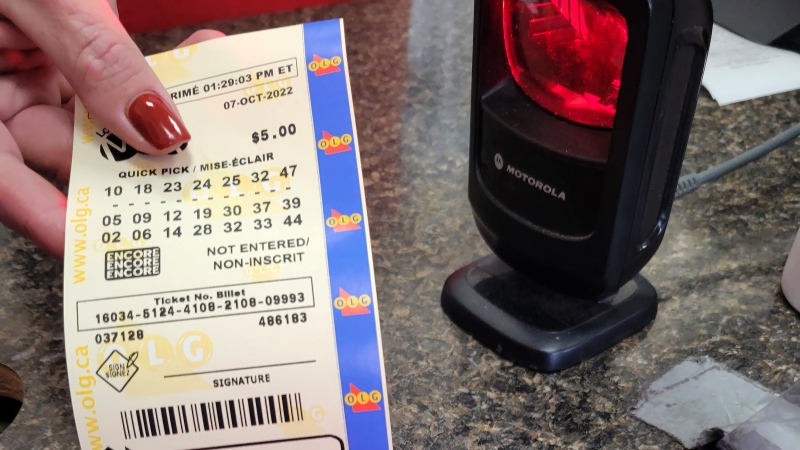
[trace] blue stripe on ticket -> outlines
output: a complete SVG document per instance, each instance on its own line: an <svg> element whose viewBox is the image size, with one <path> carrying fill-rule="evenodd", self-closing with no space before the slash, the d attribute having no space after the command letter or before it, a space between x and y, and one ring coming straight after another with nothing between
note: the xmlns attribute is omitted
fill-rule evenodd
<svg viewBox="0 0 800 450"><path fill-rule="evenodd" d="M351 450L376 450L389 449L388 411L383 390L383 369L380 350L370 260L361 181L351 108L351 100L344 60L342 20L329 20L304 25L306 68L308 76L323 206L326 223L326 243L335 328L348 445Z"/></svg>

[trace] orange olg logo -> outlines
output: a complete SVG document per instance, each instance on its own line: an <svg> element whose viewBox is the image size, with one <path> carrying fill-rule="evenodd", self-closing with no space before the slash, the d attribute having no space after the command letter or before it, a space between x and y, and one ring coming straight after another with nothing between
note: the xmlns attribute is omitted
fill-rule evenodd
<svg viewBox="0 0 800 450"><path fill-rule="evenodd" d="M326 226L333 229L334 232L341 232L357 230L361 229L360 223L362 222L363 218L359 213L355 213L348 215L344 214L332 209L331 214L326 220Z"/></svg>
<svg viewBox="0 0 800 450"><path fill-rule="evenodd" d="M365 294L357 297L340 288L339 291L339 296L334 301L335 308L340 311L344 317L370 314L371 312L368 307L372 302L370 296Z"/></svg>
<svg viewBox="0 0 800 450"><path fill-rule="evenodd" d="M354 413L359 413L382 410L379 404L382 399L382 395L380 391L374 390L370 392L364 391L360 389L350 382L350 392L344 396L344 401L347 406L351 407Z"/></svg>
<svg viewBox="0 0 800 450"><path fill-rule="evenodd" d="M320 150L324 151L326 155L330 155L344 152L352 150L349 144L353 143L353 137L349 134L344 134L340 136L335 136L324 130L323 130L321 139L317 142L317 146Z"/></svg>
<svg viewBox="0 0 800 450"><path fill-rule="evenodd" d="M323 58L315 54L312 61L308 65L308 69L317 76L321 76L342 71L340 67L343 61L341 57L337 56L330 58Z"/></svg>

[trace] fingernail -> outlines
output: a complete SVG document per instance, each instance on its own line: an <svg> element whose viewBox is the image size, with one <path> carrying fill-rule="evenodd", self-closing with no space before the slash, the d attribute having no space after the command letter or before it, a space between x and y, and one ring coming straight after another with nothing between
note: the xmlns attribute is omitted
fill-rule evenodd
<svg viewBox="0 0 800 450"><path fill-rule="evenodd" d="M16 50L0 49L0 69L5 70L10 70L17 69L19 65L23 62L25 58L24 54L20 51Z"/></svg>
<svg viewBox="0 0 800 450"><path fill-rule="evenodd" d="M136 98L129 106L127 115L134 128L154 147L161 151L172 149L190 140L191 136L180 119L176 116L161 97L152 93L145 93Z"/></svg>

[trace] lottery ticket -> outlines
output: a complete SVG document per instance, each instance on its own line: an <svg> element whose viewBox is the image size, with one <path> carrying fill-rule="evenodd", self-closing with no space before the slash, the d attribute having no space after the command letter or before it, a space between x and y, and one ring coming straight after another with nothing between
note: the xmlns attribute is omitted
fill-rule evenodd
<svg viewBox="0 0 800 450"><path fill-rule="evenodd" d="M168 156L147 156L119 139L78 102L67 216L64 286L65 341L70 390L80 447L85 450L317 449L322 450L380 450L392 447L378 310L358 145L349 81L343 21L331 20L225 37L146 58L171 95L192 135L191 142Z"/></svg>

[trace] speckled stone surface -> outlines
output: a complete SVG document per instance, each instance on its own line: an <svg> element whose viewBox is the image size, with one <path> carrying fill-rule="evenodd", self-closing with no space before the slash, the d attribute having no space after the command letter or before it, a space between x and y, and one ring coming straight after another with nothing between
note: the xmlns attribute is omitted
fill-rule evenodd
<svg viewBox="0 0 800 450"><path fill-rule="evenodd" d="M448 321L438 306L441 284L451 272L488 251L474 228L466 196L472 6L467 0L380 1L363 2L208 24L231 34L339 16L345 18L355 107L361 142L383 332L394 440L397 449L680 449L667 435L640 422L627 413L650 382L686 358L708 355L775 391L783 391L800 379L800 315L792 310L779 291L781 269L800 222L800 142L677 202L664 244L644 272L661 295L659 315L652 325L609 351L561 374L539 374L511 365L480 346ZM0 361L20 372L27 389L24 407L16 422L0 438L0 449L78 449L66 382L61 311L62 266L4 228L0 228ZM701 170L758 143L800 119L800 92L719 108L704 92L698 109L684 170ZM169 49L199 27L136 36L145 54Z"/></svg>

